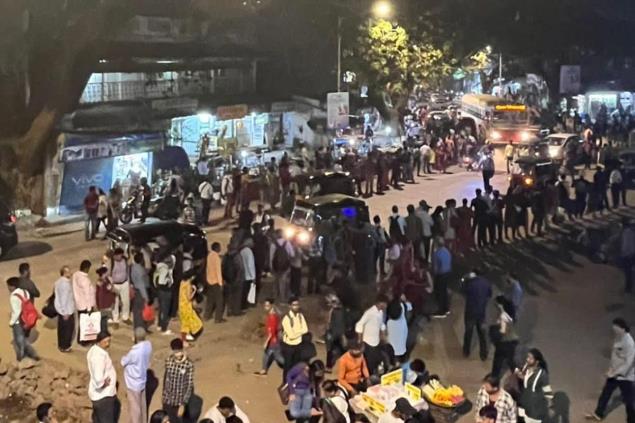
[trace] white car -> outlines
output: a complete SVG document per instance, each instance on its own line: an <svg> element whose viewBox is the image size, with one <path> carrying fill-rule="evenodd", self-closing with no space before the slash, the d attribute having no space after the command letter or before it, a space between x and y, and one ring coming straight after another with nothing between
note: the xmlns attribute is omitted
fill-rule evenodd
<svg viewBox="0 0 635 423"><path fill-rule="evenodd" d="M583 140L579 135L570 133L557 133L546 136L545 141L548 146L548 152L549 156L552 160L571 166L579 165L583 160L583 153L582 148Z"/></svg>

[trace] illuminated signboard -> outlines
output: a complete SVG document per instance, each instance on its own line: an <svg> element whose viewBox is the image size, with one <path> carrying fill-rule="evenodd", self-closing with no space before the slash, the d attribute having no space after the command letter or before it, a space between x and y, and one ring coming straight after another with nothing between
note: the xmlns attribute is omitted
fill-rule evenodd
<svg viewBox="0 0 635 423"><path fill-rule="evenodd" d="M524 105L496 105L495 108L496 111L511 111L522 112L526 111L526 106Z"/></svg>

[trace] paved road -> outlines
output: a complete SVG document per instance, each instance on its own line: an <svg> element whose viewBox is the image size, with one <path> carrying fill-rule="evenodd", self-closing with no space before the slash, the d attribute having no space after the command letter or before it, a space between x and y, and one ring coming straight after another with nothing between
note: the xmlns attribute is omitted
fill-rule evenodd
<svg viewBox="0 0 635 423"><path fill-rule="evenodd" d="M505 245L478 255L488 268L491 279L498 283L503 270L513 269L521 274L527 293L521 316L522 347L535 346L542 349L549 363L552 384L555 390L563 392L570 404L570 418L562 421L581 422L583 413L593 407L603 381L602 375L606 369L611 339L610 321L620 314L635 323L634 298L622 295L622 278L618 270L610 266L592 263L576 252L575 245L557 243L555 236L540 242L526 240L513 245ZM220 326L208 325L203 336L191 353L196 362L197 392L205 398L206 406L211 406L220 395L229 394L250 414L254 423L278 423L282 420L275 390L280 378L276 368L268 378L256 378L250 373L258 367L260 356L260 342L253 334L261 315L254 310L247 316ZM490 370L491 358L485 364L475 357L466 360L460 355L463 329L461 295L452 295L452 315L446 320L427 322L415 354L424 358L432 372L440 375L443 380L463 386L472 397L478 388L479 380ZM97 263L106 246L104 241L84 242L80 232L47 239L25 239L7 260L0 262L0 279L14 275L19 263L26 259L32 264L34 279L46 297L50 292L60 266L67 263L76 268L81 260L87 257ZM406 185L404 191L389 191L386 195L369 199L371 213L387 217L393 204L398 204L405 214L405 205L424 199L432 205L441 204L448 198L471 198L475 188L482 186L480 175L459 170L452 174L420 178L416 185ZM66 362L70 366L82 368L86 365L82 348L65 357L55 349L55 332L50 321L42 328L35 346L45 358ZM111 353L116 361L130 345L129 331L120 328L116 333ZM160 377L167 339L154 334L152 338L158 352L153 363ZM208 229L208 237L226 242L228 235L227 227ZM623 406L605 420L611 422L625 422ZM0 358L13 361L13 353L5 342L0 348ZM496 188L503 190L506 184L506 175L498 173L493 181ZM0 304L0 315L9 315L6 297ZM8 326L1 326L0 336L10 340ZM307 302L307 308L317 309L317 299ZM460 421L473 422L470 415ZM153 407L158 405L156 395ZM314 325L313 331L321 330Z"/></svg>

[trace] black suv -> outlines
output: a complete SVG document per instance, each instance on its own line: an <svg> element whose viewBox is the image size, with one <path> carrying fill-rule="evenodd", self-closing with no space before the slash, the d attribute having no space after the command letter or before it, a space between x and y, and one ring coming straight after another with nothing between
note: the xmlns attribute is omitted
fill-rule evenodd
<svg viewBox="0 0 635 423"><path fill-rule="evenodd" d="M15 222L16 224L16 217L11 208L0 198L0 257L4 256L8 251L18 243L18 237Z"/></svg>

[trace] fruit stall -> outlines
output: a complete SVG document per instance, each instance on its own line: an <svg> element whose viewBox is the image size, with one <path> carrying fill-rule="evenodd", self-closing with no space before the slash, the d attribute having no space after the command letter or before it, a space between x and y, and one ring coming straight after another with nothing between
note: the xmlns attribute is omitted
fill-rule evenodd
<svg viewBox="0 0 635 423"><path fill-rule="evenodd" d="M413 407L418 410L429 408L437 423L454 423L459 416L455 409L466 402L462 389L455 385L445 387L435 378L422 388L404 382L404 371L399 369L382 376L380 384L369 387L367 391L358 395L351 399L350 404L355 412L366 415L371 422L376 422L384 414L393 410L397 399L406 398Z"/></svg>

